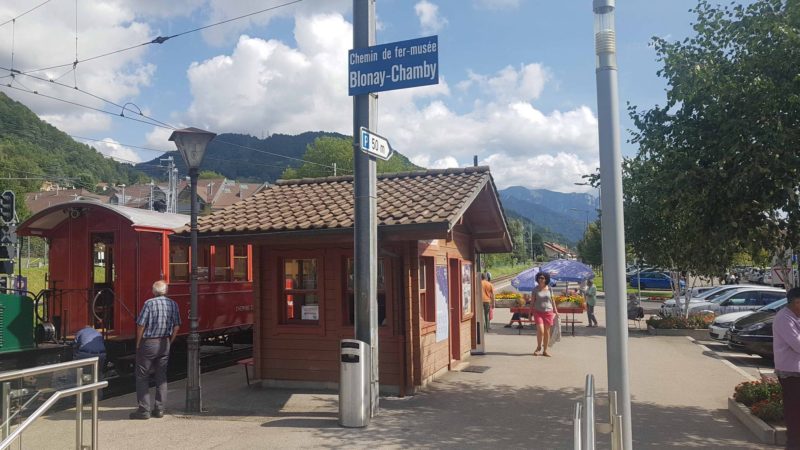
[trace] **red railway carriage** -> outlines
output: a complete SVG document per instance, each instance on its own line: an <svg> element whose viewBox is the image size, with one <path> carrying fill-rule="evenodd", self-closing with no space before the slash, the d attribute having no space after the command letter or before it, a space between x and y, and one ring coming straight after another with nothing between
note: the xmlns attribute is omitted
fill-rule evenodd
<svg viewBox="0 0 800 450"><path fill-rule="evenodd" d="M104 329L108 342L122 353L135 338L135 319L144 302L152 296L151 287L154 281L164 278L169 284L169 296L178 303L183 321L180 334L188 333L190 258L187 239L175 236L175 232L185 227L189 220L188 216L137 209L89 201L74 201L46 208L18 226L18 234L46 238L49 246L49 271L43 321L52 322L58 337L68 337L89 323ZM249 244L229 245L212 243L200 245L198 259L199 297L199 330L206 338L250 329L253 321L252 250Z"/></svg>

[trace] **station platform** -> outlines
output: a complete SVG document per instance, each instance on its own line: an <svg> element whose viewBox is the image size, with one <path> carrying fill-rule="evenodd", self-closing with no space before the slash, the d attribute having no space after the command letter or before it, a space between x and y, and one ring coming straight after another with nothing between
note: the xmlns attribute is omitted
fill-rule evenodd
<svg viewBox="0 0 800 450"><path fill-rule="evenodd" d="M101 448L116 449L164 448L181 449L345 448L521 448L572 449L572 415L575 402L582 398L586 373L594 373L599 391L607 386L603 310L599 308L600 328L578 328L576 337L566 336L552 349L552 358L531 356L536 343L530 327L521 333L503 326L511 318L506 310L497 310L484 355L470 357L468 367L487 369L483 372L451 371L412 397L382 397L380 413L366 429L346 429L338 427L338 397L336 392L248 387L241 365L202 374L205 414L189 417L182 413L185 397L184 382L170 383L167 414L164 418L141 421L129 420L128 415L135 407L134 393L102 401L99 434ZM740 449L766 448L727 412L726 401L734 386L746 378L715 359L703 354L702 348L684 337L646 336L633 331L629 340L634 448L682 447ZM23 448L48 449L74 448L74 409L45 416L23 436ZM607 420L607 409L600 400L596 407L598 422ZM597 435L597 448L609 448L609 437L601 431Z"/></svg>

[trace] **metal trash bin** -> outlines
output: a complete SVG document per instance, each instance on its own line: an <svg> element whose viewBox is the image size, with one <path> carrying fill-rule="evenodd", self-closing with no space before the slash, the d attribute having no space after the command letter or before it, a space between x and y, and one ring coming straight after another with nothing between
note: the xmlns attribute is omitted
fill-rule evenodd
<svg viewBox="0 0 800 450"><path fill-rule="evenodd" d="M352 339L343 339L340 344L340 369L339 392L339 424L343 427L365 427L369 424L370 416L369 404L370 394L370 361L371 355L370 346L364 342Z"/></svg>

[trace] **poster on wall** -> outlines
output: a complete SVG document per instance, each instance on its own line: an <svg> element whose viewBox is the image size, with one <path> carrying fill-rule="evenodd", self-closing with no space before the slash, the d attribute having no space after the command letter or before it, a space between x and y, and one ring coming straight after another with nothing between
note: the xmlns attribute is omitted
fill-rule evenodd
<svg viewBox="0 0 800 450"><path fill-rule="evenodd" d="M471 312L472 300L472 263L463 262L462 265L462 305L463 315L467 315Z"/></svg>
<svg viewBox="0 0 800 450"><path fill-rule="evenodd" d="M448 296L449 288L447 270L447 266L441 265L436 265L436 342L442 341L448 338L449 331Z"/></svg>

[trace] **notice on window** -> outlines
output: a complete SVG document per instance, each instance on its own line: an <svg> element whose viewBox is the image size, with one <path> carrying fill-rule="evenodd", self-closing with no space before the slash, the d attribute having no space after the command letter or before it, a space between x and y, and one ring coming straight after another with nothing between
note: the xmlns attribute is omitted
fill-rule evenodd
<svg viewBox="0 0 800 450"><path fill-rule="evenodd" d="M319 320L319 305L302 305L301 320Z"/></svg>
<svg viewBox="0 0 800 450"><path fill-rule="evenodd" d="M449 320L448 297L449 286L448 281L447 266L436 266L436 342L442 341L448 338L449 332Z"/></svg>

